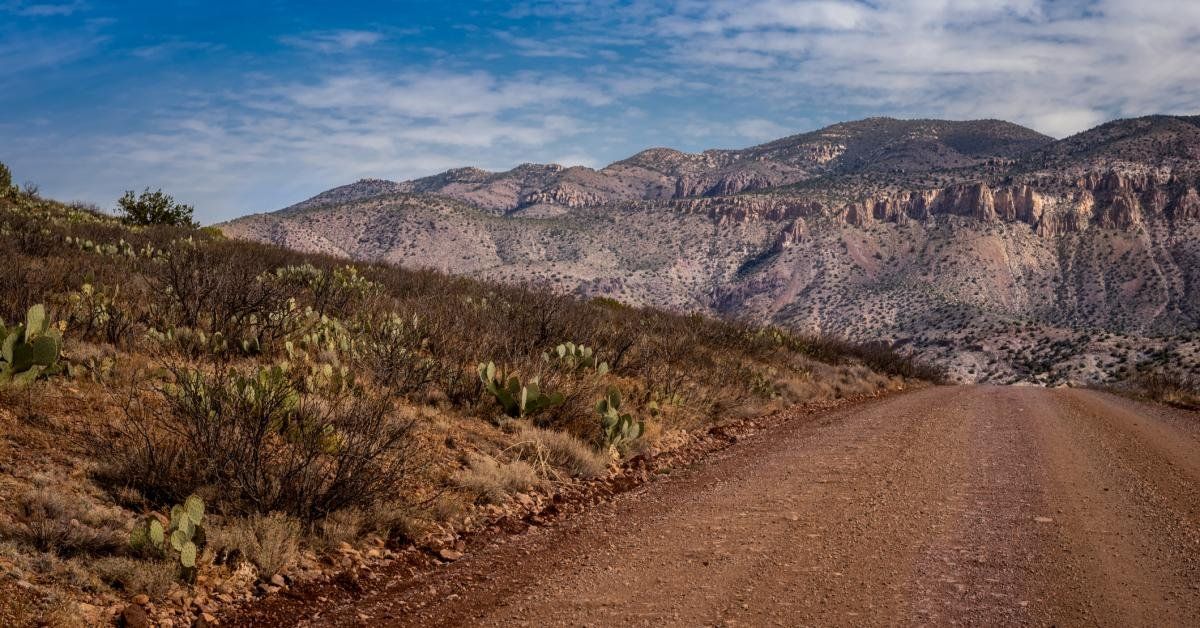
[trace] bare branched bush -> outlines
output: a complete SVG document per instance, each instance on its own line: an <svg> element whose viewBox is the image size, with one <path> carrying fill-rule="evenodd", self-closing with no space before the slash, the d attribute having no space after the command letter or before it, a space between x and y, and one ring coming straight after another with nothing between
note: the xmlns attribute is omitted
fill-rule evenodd
<svg viewBox="0 0 1200 628"><path fill-rule="evenodd" d="M154 293L163 295L164 305L162 310L167 328L177 326L203 329L211 333L219 333L234 341L235 348L242 347L246 353L258 353L271 346L278 350L285 336L296 331L301 313L290 300L291 296L282 284L260 278L267 269L261 258L245 248L243 243L219 242L198 245L190 241L180 241L172 244L158 266L160 272L151 276Z"/></svg>
<svg viewBox="0 0 1200 628"><path fill-rule="evenodd" d="M415 393L434 381L440 366L429 351L430 328L419 314L405 315L390 313L363 322L360 331L362 341L359 347L360 360L370 370L379 386L402 395Z"/></svg>
<svg viewBox="0 0 1200 628"><path fill-rule="evenodd" d="M172 366L173 383L161 390L166 408L148 409L142 401L132 400L125 422L106 440L114 458L101 475L111 484L133 486L160 504L178 502L195 491L217 493L229 513L285 512L309 522L345 508L366 506L399 493L413 468L412 421L396 418L389 399L353 387L333 397L299 393L288 374L277 368L248 372L225 370L201 371Z"/></svg>

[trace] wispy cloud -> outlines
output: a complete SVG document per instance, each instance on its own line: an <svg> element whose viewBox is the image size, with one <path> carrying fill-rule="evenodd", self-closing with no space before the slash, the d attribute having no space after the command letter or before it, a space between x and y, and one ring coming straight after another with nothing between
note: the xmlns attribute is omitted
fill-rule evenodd
<svg viewBox="0 0 1200 628"><path fill-rule="evenodd" d="M653 24L668 37L672 65L688 72L707 72L714 80L749 87L768 98L789 99L799 93L877 110L932 115L1005 117L1037 126L1057 136L1079 131L1104 118L1167 111L1194 111L1200 104L1200 4L1162 1L1108 0L1052 2L1033 0L900 1L886 0L870 3L845 0L719 0L712 2L675 2Z"/></svg>
<svg viewBox="0 0 1200 628"><path fill-rule="evenodd" d="M740 136L746 140L758 142L777 139L789 134L792 130L773 121L760 118L750 118L737 121L733 126L734 131Z"/></svg>
<svg viewBox="0 0 1200 628"><path fill-rule="evenodd" d="M115 178L128 182L130 173L154 171L154 183L216 203L212 190L243 191L281 179L296 180L296 173L304 173L305 186L332 186L365 176L399 179L415 177L466 164L496 168L509 167L527 159L528 154L578 134L585 124L566 113L572 103L605 103L609 98L603 85L527 74L503 79L481 71L462 74L443 72L413 73L395 77L368 72L342 70L313 82L264 85L254 89L213 95L189 94L190 106L156 118L146 131L104 138L99 155L121 155L116 165L106 156L92 173L107 176L115 166L127 174ZM208 206L208 217L226 217L271 206ZM574 154L573 163L593 163L587 157Z"/></svg>
<svg viewBox="0 0 1200 628"><path fill-rule="evenodd" d="M327 54L350 51L358 48L375 44L383 39L383 34L375 31L357 30L335 30L314 32L297 35L280 36L279 41L285 45Z"/></svg>
<svg viewBox="0 0 1200 628"><path fill-rule="evenodd" d="M92 29L85 29L80 31L61 33L50 33L38 30L28 30L17 32L0 32L0 59L4 60L0 65L0 78L25 72L60 66L93 55L110 39L105 35Z"/></svg>
<svg viewBox="0 0 1200 628"><path fill-rule="evenodd" d="M16 1L0 4L0 10L22 16L31 17L69 16L87 7L86 3L81 0L76 0L71 2L38 2Z"/></svg>
<svg viewBox="0 0 1200 628"><path fill-rule="evenodd" d="M546 77L530 74L520 75L502 80L487 72L454 73L433 71L422 73L409 73L394 78L376 73L339 74L314 83L304 83L281 86L270 91L297 106L315 110L362 111L385 112L408 117L445 119L463 115L494 114L526 107L539 108L571 100L601 105L609 100L600 85L565 77Z"/></svg>
<svg viewBox="0 0 1200 628"><path fill-rule="evenodd" d="M578 49L552 41L540 38L522 37L507 32L501 31L495 34L500 40L513 47L517 54L529 57L550 57L580 59L588 58L589 54L585 49Z"/></svg>
<svg viewBox="0 0 1200 628"><path fill-rule="evenodd" d="M173 39L135 48L130 51L133 56L143 59L164 59L182 53L198 51L210 51L220 49L221 45L205 42Z"/></svg>

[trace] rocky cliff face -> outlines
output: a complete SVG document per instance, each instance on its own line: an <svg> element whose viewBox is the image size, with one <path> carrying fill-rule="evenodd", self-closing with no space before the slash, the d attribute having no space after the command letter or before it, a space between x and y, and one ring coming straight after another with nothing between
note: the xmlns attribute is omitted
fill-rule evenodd
<svg viewBox="0 0 1200 628"><path fill-rule="evenodd" d="M848 223L861 226L872 221L922 220L937 215L954 215L970 217L985 222L1019 222L1029 225L1039 236L1050 237L1081 231L1093 226L1106 229L1134 230L1143 226L1148 217L1175 220L1193 220L1197 218L1197 192L1194 184L1172 175L1135 174L1108 171L1085 175L1065 189L1060 185L1041 187L1035 182L1010 183L993 186L985 182L962 183L943 188L901 192L864 199L833 211Z"/></svg>
<svg viewBox="0 0 1200 628"><path fill-rule="evenodd" d="M892 191L877 193L855 201L839 202L819 193L808 194L797 192L707 196L674 201L669 206L679 211L707 214L719 222L757 220L784 221L800 217L825 216L847 225L861 227L880 222L921 221L947 215L967 217L986 223L1022 223L1041 237L1051 238L1092 228L1132 231L1144 227L1147 220L1192 221L1200 219L1200 197L1195 182L1172 174L1110 171L1091 173L1073 180L1043 179L992 184L982 181L960 183L938 188Z"/></svg>
<svg viewBox="0 0 1200 628"><path fill-rule="evenodd" d="M1114 122L1058 142L1008 123L871 120L847 123L742 150L693 153L653 148L599 170L530 164L499 174L466 167L412 182L364 181L332 190L281 212L249 217L223 226L227 233L303 249L423 267L505 281L540 280L583 296L608 295L628 302L757 318L805 329L906 342L917 352L954 364L965 381L1093 381L1119 375L1150 355L1129 346L1199 347L1200 297L1200 118L1153 118ZM1186 366L1200 375L1200 358L1189 352ZM1075 354L1061 347L1068 336L1080 347Z"/></svg>

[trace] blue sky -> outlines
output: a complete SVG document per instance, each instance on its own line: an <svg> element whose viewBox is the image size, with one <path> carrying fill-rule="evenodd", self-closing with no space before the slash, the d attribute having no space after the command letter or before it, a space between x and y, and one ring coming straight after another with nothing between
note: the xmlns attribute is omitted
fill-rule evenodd
<svg viewBox="0 0 1200 628"><path fill-rule="evenodd" d="M635 0L331 2L103 2L91 0L0 0L0 160L51 197L110 206L125 188L160 187L195 206L204 223L282 207L328 188L367 176L403 180L466 164L501 170L528 161L601 166L652 145L686 150L744 146L843 120L875 115L1009 119L1060 137L1111 118L1152 113L1197 113L1200 104L1200 2L1150 0L870 0Z"/></svg>

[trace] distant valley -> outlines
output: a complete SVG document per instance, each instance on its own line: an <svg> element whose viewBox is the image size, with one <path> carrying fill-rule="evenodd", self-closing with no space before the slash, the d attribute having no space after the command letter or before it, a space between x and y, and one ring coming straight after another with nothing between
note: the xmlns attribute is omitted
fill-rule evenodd
<svg viewBox="0 0 1200 628"><path fill-rule="evenodd" d="M656 147L600 169L529 164L499 174L467 167L412 181L365 180L333 189L293 206L218 225L228 235L300 249L511 282L538 282L582 297L609 296L627 303L740 317L808 331L893 342L948 367L955 381L1035 384L1100 383L1151 371L1200 376L1200 117L1152 116L1109 123L1060 141L1008 122L871 119L839 124L742 150L710 150L695 155Z"/></svg>

